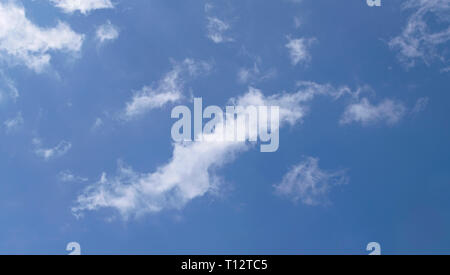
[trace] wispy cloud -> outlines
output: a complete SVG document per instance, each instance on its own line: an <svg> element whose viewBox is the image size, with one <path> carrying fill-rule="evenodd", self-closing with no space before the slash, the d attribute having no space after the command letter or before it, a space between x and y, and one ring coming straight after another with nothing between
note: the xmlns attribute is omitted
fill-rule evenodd
<svg viewBox="0 0 450 275"><path fill-rule="evenodd" d="M399 58L404 65L408 67L413 67L418 59L424 61L427 65L434 59L439 59L446 62L445 51L438 48L444 45L450 40L450 29L449 25L450 19L450 2L447 0L407 0L402 7L406 10L415 10L409 18L406 26L401 34L390 41L389 46L393 49L399 49ZM427 23L428 18L434 17L439 24L437 24L443 26L439 31Z"/></svg>
<svg viewBox="0 0 450 275"><path fill-rule="evenodd" d="M254 67L246 68L240 68L238 72L238 81L241 83L246 84L250 83L251 84L256 84L262 81L270 79L276 76L277 72L273 69L265 71L261 71L260 66L256 61L253 66Z"/></svg>
<svg viewBox="0 0 450 275"><path fill-rule="evenodd" d="M288 42L285 46L289 51L290 58L293 65L303 64L307 64L311 60L311 56L309 52L310 48L317 40L314 38L303 38L293 39L289 37L288 38Z"/></svg>
<svg viewBox="0 0 450 275"><path fill-rule="evenodd" d="M40 72L49 65L51 58L50 51L59 51L73 53L79 52L82 46L84 37L74 32L67 24L60 22L53 28L40 28L27 19L24 8L12 2L4 3L0 1L0 57L13 64L22 64L36 72Z"/></svg>
<svg viewBox="0 0 450 275"><path fill-rule="evenodd" d="M239 153L249 149L250 145L245 142L221 142L218 137L223 136L223 128L219 124L210 135L204 136L204 140L215 140L186 143L174 143L172 158L165 164L160 166L150 173L140 173L120 162L117 175L110 177L104 172L98 182L90 186L78 197L76 206L72 209L75 215L81 215L86 211L92 211L104 208L110 208L115 209L125 218L158 212L167 209L179 209L192 200L217 191L222 181L218 173L218 169L235 158ZM294 125L301 122L308 108L305 106L317 95L325 94L328 86L323 86L319 84L305 82L300 86L298 91L294 93L281 93L268 96L263 95L261 91L251 87L247 93L237 98L230 99L231 103L240 106L280 106L280 126L287 125ZM235 121L238 126L239 122Z"/></svg>
<svg viewBox="0 0 450 275"><path fill-rule="evenodd" d="M429 103L430 99L427 97L422 97L417 100L416 103L411 112L414 114L417 114L423 112L427 107Z"/></svg>
<svg viewBox="0 0 450 275"><path fill-rule="evenodd" d="M317 158L308 157L303 161L292 167L279 184L274 186L278 194L285 196L291 199L295 202L301 201L303 203L310 206L325 205L329 203L328 195L332 188L336 186L349 183L344 170L334 171L328 171L322 170L319 166L319 159Z"/></svg>
<svg viewBox="0 0 450 275"><path fill-rule="evenodd" d="M5 128L7 133L10 133L18 129L24 124L24 120L21 112L19 112L15 117L7 120L4 123Z"/></svg>
<svg viewBox="0 0 450 275"><path fill-rule="evenodd" d="M98 27L96 31L96 37L99 42L102 43L109 41L116 40L119 36L119 31L117 27L113 25L110 21L107 21L106 23Z"/></svg>
<svg viewBox="0 0 450 275"><path fill-rule="evenodd" d="M72 144L69 142L65 141L61 141L59 144L52 148L44 148L40 139L35 138L34 140L33 138L33 143L35 147L35 154L40 157L47 161L53 159L60 157L64 155L72 148Z"/></svg>
<svg viewBox="0 0 450 275"><path fill-rule="evenodd" d="M226 32L230 29L230 25L224 21L223 21L216 17L207 17L208 22L207 25L207 34L208 38L212 40L215 43L221 43L234 41L231 37L227 36Z"/></svg>
<svg viewBox="0 0 450 275"><path fill-rule="evenodd" d="M124 112L123 117L128 120L144 114L153 109L160 108L167 104L177 102L183 98L183 94L185 82L189 79L196 76L207 73L211 70L211 65L205 62L192 60L193 59L187 59L179 63L174 63L172 70L165 75L157 84L150 86L145 86L139 91L135 93L131 101L126 104L126 108Z"/></svg>
<svg viewBox="0 0 450 275"><path fill-rule="evenodd" d="M383 122L392 125L398 122L402 119L405 114L407 109L403 103L390 99L386 99L377 105L373 105L367 98L363 98L355 103L350 104L346 109L341 119L340 124L349 124L354 122L359 123L366 125Z"/></svg>
<svg viewBox="0 0 450 275"><path fill-rule="evenodd" d="M64 171L63 171L58 174L58 179L62 182L72 183L79 182L86 182L90 179L74 175L71 171L67 170L66 170Z"/></svg>
<svg viewBox="0 0 450 275"><path fill-rule="evenodd" d="M86 14L93 10L102 9L110 9L114 8L114 6L111 0L50 0L55 6L61 9L66 13L73 13L77 11L78 11L83 14Z"/></svg>
<svg viewBox="0 0 450 275"><path fill-rule="evenodd" d="M14 82L8 77L0 70L0 103L6 99L11 99L12 101L16 101L19 96L19 92Z"/></svg>

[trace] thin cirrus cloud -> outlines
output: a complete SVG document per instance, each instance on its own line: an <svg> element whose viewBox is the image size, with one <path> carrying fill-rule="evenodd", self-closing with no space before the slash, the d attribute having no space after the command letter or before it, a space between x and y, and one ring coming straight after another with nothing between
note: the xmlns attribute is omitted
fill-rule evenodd
<svg viewBox="0 0 450 275"><path fill-rule="evenodd" d="M173 67L157 84L150 86L145 86L139 91L135 93L131 101L128 102L122 116L124 119L129 120L143 115L153 109L160 108L168 104L177 102L183 98L183 92L186 81L197 76L208 73L211 69L211 65L209 63L201 61L196 61L192 59L186 59L182 62L174 63Z"/></svg>
<svg viewBox="0 0 450 275"><path fill-rule="evenodd" d="M280 183L274 186L277 194L288 198L295 202L299 201L307 205L313 206L322 205L326 205L330 203L328 195L333 187L349 183L345 170L331 171L322 170L319 166L319 158L307 157L305 160L294 166L289 170Z"/></svg>
<svg viewBox="0 0 450 275"><path fill-rule="evenodd" d="M37 156L42 158L47 161L53 159L61 157L67 153L72 148L72 144L69 142L65 141L61 141L59 144L52 148L44 148L42 145L42 140L36 138L32 140L35 147L35 151L34 151Z"/></svg>
<svg viewBox="0 0 450 275"><path fill-rule="evenodd" d="M172 158L165 164L148 173L140 173L119 161L117 174L110 177L104 172L99 181L87 187L78 198L76 204L72 209L75 216L82 216L85 211L94 211L104 208L116 209L124 219L141 216L145 214L158 212L168 209L180 209L192 200L218 191L222 182L217 170L237 157L239 153L249 150L251 146L245 142L229 142L219 141L219 137L224 135L224 128L219 124L210 134L206 134L202 140L210 140L187 143L174 143ZM308 103L319 95L327 95L334 96L340 92L329 85L322 85L311 82L303 82L296 93L281 93L270 96L264 96L260 90L252 88L241 97L230 99L230 103L240 106L280 106L280 127L284 125L293 125L301 123L308 110ZM235 118L237 127L246 127L240 121Z"/></svg>
<svg viewBox="0 0 450 275"><path fill-rule="evenodd" d="M310 51L310 47L318 40L314 38L303 38L293 39L289 37L288 38L288 43L284 46L289 50L289 54L292 65L304 64L308 64L309 61L310 63L311 58Z"/></svg>
<svg viewBox="0 0 450 275"><path fill-rule="evenodd" d="M109 0L50 0L53 5L61 9L66 13L73 13L77 11L85 15L89 13L90 11L100 9L110 9L114 8L114 4Z"/></svg>
<svg viewBox="0 0 450 275"><path fill-rule="evenodd" d="M341 124L361 123L362 125L366 125L378 123L385 123L389 125L395 124L401 120L406 113L407 108L405 107L403 103L390 99L386 99L377 105L372 104L367 98L363 98L357 102L348 105L340 121Z"/></svg>
<svg viewBox="0 0 450 275"><path fill-rule="evenodd" d="M450 19L450 2L447 0L408 0L403 5L403 10L414 10L401 34L390 40L389 44L390 48L394 49L399 51L398 56L399 60L408 68L415 66L417 60L422 60L427 64L431 63L434 59L442 60L448 64L446 55L445 45L450 39L450 29L449 25ZM434 17L441 27L434 27L427 23L427 17ZM445 49L440 48L441 46Z"/></svg>
<svg viewBox="0 0 450 275"><path fill-rule="evenodd" d="M96 31L96 37L98 41L102 44L108 41L112 41L117 39L119 36L119 29L115 26L109 21L106 22L106 23L98 27Z"/></svg>
<svg viewBox="0 0 450 275"><path fill-rule="evenodd" d="M34 24L27 19L24 7L12 2L0 3L0 57L4 60L14 65L19 64L23 65L37 72L42 72L50 63L51 57L50 52L55 51L59 51L69 53L78 53L82 47L84 36L76 33L65 23L59 22L54 28L42 28Z"/></svg>

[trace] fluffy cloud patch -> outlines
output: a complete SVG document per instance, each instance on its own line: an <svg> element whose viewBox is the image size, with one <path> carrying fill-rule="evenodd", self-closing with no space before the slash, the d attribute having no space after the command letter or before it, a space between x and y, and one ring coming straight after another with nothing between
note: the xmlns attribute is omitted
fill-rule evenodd
<svg viewBox="0 0 450 275"><path fill-rule="evenodd" d="M289 52L290 58L293 65L303 64L307 64L311 60L311 56L309 52L311 46L315 41L316 43L316 39L312 38L309 39L305 38L294 39L288 38L289 42L285 45Z"/></svg>
<svg viewBox="0 0 450 275"><path fill-rule="evenodd" d="M43 148L41 140L37 139L33 139L33 143L35 147L35 154L40 157L47 161L53 159L60 157L64 155L71 149L72 145L70 142L65 141L61 141L59 144L52 148Z"/></svg>
<svg viewBox="0 0 450 275"><path fill-rule="evenodd" d="M96 31L96 36L97 40L101 43L103 43L107 41L111 41L117 39L119 36L119 31L117 27L113 25L110 21L107 21L106 23L98 27Z"/></svg>
<svg viewBox="0 0 450 275"><path fill-rule="evenodd" d="M24 8L11 2L4 3L0 2L0 56L5 60L14 64L22 64L36 72L40 72L49 65L52 51L59 51L71 53L78 53L82 47L84 36L74 32L67 24L60 22L53 28L42 28L35 25L27 19Z"/></svg>
<svg viewBox="0 0 450 275"><path fill-rule="evenodd" d="M115 7L111 1L112 0L50 0L55 6L61 9L66 13L73 13L77 11L78 11L83 14L86 14L93 10L102 9L110 9Z"/></svg>
<svg viewBox="0 0 450 275"><path fill-rule="evenodd" d="M405 10L415 10L409 18L406 26L400 35L392 39L389 43L390 48L399 50L399 59L408 67L413 67L417 60L422 60L428 64L434 59L439 59L446 62L445 51L446 45L450 39L450 29L449 25L450 19L450 2L447 0L407 0L403 6ZM435 18L441 27L432 26L426 22L430 18Z"/></svg>
<svg viewBox="0 0 450 275"><path fill-rule="evenodd" d="M371 104L367 98L362 98L359 102L351 104L347 107L341 119L341 124L349 124L354 122L359 123L366 125L374 123L383 122L392 125L398 122L402 119L406 112L406 108L403 103L395 101L390 99L386 99L377 105Z"/></svg>
<svg viewBox="0 0 450 275"><path fill-rule="evenodd" d="M160 108L167 104L176 102L183 98L183 93L185 82L189 79L208 72L212 69L209 63L199 61L195 61L191 59L187 59L180 63L175 63L171 71L170 71L155 85L143 87L141 90L135 93L131 101L126 104L126 108L123 117L128 120L144 114L153 109Z"/></svg>
<svg viewBox="0 0 450 275"><path fill-rule="evenodd" d="M349 183L344 170L331 172L322 170L319 166L319 159L310 157L307 158L307 159L291 168L287 174L284 177L281 183L275 186L276 192L291 199L295 202L300 201L304 204L314 206L328 204L329 202L328 195L331 189L336 186Z"/></svg>
<svg viewBox="0 0 450 275"><path fill-rule="evenodd" d="M76 204L72 210L75 215L80 216L86 211L92 211L104 208L116 209L125 218L134 217L149 213L153 213L168 209L180 209L192 200L214 192L220 187L221 179L217 173L218 169L235 158L240 153L251 148L246 142L231 142L219 141L219 136L223 136L224 127L219 124L212 133L205 135L202 140L210 140L187 143L174 143L172 158L165 164L148 173L140 173L120 162L117 174L111 177L104 172L99 181L86 188L78 198ZM237 98L230 99L230 103L241 106L280 106L280 126L288 124L293 125L301 122L307 111L306 104L317 95L324 94L329 86L305 82L299 86L298 92L290 94L284 93L266 96L259 90L252 88L245 94ZM239 122L235 121L238 127L243 127Z"/></svg>

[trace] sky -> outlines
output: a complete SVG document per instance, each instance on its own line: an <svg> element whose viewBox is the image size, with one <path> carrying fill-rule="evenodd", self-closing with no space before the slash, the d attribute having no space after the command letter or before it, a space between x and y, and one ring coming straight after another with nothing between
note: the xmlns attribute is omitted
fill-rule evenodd
<svg viewBox="0 0 450 275"><path fill-rule="evenodd" d="M369 6L365 0L334 1L290 0L214 0L181 1L173 0L0 0L0 254L67 254L66 245L71 242L79 242L82 254L369 254L365 247L371 242L379 242L383 254L448 254L450 250L450 131L448 103L450 99L450 0L381 0L381 6ZM172 108L181 105L193 108L194 98L202 98L203 106L254 105L280 106L279 149L275 152L261 152L258 145L247 142L228 143L176 142L171 138L171 129L176 120L171 117Z"/></svg>

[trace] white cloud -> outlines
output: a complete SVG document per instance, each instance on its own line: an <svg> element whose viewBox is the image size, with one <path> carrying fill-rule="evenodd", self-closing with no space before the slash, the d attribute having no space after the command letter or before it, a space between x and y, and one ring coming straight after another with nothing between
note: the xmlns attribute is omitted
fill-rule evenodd
<svg viewBox="0 0 450 275"><path fill-rule="evenodd" d="M5 121L4 124L7 133L9 133L16 130L22 126L24 122L24 120L22 115L23 114L19 112L15 117Z"/></svg>
<svg viewBox="0 0 450 275"><path fill-rule="evenodd" d="M302 162L294 166L290 170L284 177L281 183L275 186L276 192L281 195L291 198L295 202L300 201L304 204L314 206L328 204L329 202L328 195L332 187L349 183L344 170L331 172L321 170L318 164L320 159L309 157Z"/></svg>
<svg viewBox="0 0 450 275"><path fill-rule="evenodd" d="M227 36L226 33L230 28L229 24L221 20L216 17L207 17L208 22L207 27L207 35L209 39L210 39L215 43L219 43L230 42L234 40L232 38Z"/></svg>
<svg viewBox="0 0 450 275"><path fill-rule="evenodd" d="M215 192L220 185L221 179L217 174L218 169L235 158L237 154L250 148L246 142L221 142L218 137L223 135L223 128L218 125L213 133L205 135L203 140L211 140L187 143L174 143L172 158L165 164L148 173L138 173L120 162L117 176L110 177L104 172L100 180L86 189L77 199L77 203L72 210L75 215L80 216L86 211L92 211L104 208L111 208L116 210L125 218L138 216L148 213L153 213L168 209L180 209L193 199ZM283 93L270 96L264 96L259 89L250 88L248 92L241 97L230 99L230 103L242 106L280 106L280 126L287 124L293 125L302 121L307 109L305 105L317 95L323 94L328 86L322 86L318 84L303 82L298 92L291 94Z"/></svg>
<svg viewBox="0 0 450 275"><path fill-rule="evenodd" d="M15 102L19 96L19 94L18 90L15 85L15 83L0 70L0 103L7 99L11 99Z"/></svg>
<svg viewBox="0 0 450 275"><path fill-rule="evenodd" d="M102 9L111 9L115 7L111 1L112 0L50 0L55 6L61 9L66 13L73 13L77 11L78 11L83 14L87 14L89 12L93 10Z"/></svg>
<svg viewBox="0 0 450 275"><path fill-rule="evenodd" d="M49 65L51 58L50 52L55 51L59 51L71 53L75 53L79 52L82 46L84 37L74 32L67 24L60 22L53 28L40 28L27 19L24 8L11 2L5 3L0 3L0 57L13 64L22 64L35 71L40 72Z"/></svg>
<svg viewBox="0 0 450 275"><path fill-rule="evenodd" d="M390 125L392 125L400 121L405 114L406 108L403 103L395 101L390 99L386 99L382 102L377 105L372 105L367 98L362 98L359 102L350 104L346 109L341 119L341 124L349 124L353 122L362 123L360 124L367 125L373 123L381 122L385 122Z"/></svg>
<svg viewBox="0 0 450 275"><path fill-rule="evenodd" d="M47 161L56 158L60 157L64 155L71 149L72 145L71 143L66 141L62 141L56 146L52 148L44 148L43 149L41 140L35 138L34 140L33 138L33 143L35 147L35 154L40 157Z"/></svg>
<svg viewBox="0 0 450 275"><path fill-rule="evenodd" d="M428 64L435 58L446 61L444 56L445 50L440 51L439 46L444 46L450 39L450 29L449 25L450 19L450 2L447 0L407 0L402 8L407 9L414 9L414 13L409 18L406 26L401 34L390 41L389 45L391 48L399 50L399 59L408 67L413 67L417 59L421 59ZM426 21L430 18L435 18L438 23L443 26L440 30L436 30Z"/></svg>
<svg viewBox="0 0 450 275"><path fill-rule="evenodd" d="M65 182L69 183L76 182L84 182L88 181L88 178L85 178L74 175L71 171L67 170L59 173L58 177L61 182Z"/></svg>
<svg viewBox="0 0 450 275"><path fill-rule="evenodd" d="M185 83L189 77L190 78L209 72L212 66L205 62L199 62L191 59L187 59L180 63L175 63L171 71L166 74L156 85L143 87L141 90L135 93L131 101L126 104L126 108L124 114L124 119L131 119L144 114L150 110L163 107L164 105L177 102L183 98L183 92Z"/></svg>
<svg viewBox="0 0 450 275"><path fill-rule="evenodd" d="M317 41L315 38L305 39L307 38L292 39L288 37L289 42L285 45L287 49L288 48L290 56L291 62L293 65L297 65L300 63L306 64L311 60L311 56L309 52L310 48L313 43Z"/></svg>
<svg viewBox="0 0 450 275"><path fill-rule="evenodd" d="M108 21L106 23L98 27L96 31L96 35L97 39L100 43L104 43L104 42L117 39L119 36L119 31L117 27L110 23L112 22Z"/></svg>

